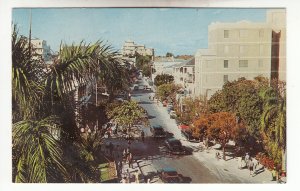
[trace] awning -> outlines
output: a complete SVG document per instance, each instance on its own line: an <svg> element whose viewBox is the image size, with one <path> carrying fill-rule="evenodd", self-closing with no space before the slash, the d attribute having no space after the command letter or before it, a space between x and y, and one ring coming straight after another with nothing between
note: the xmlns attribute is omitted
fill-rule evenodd
<svg viewBox="0 0 300 191"><path fill-rule="evenodd" d="M178 128L183 130L188 129L189 129L189 126L185 125L179 125Z"/></svg>

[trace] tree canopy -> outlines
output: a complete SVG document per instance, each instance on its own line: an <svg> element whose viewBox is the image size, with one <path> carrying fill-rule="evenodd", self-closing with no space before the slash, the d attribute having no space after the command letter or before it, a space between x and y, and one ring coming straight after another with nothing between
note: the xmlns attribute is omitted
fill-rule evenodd
<svg viewBox="0 0 300 191"><path fill-rule="evenodd" d="M174 77L172 75L166 74L159 74L161 75L157 75L154 80L154 85L158 87L159 86L163 84L168 84L173 82L174 81Z"/></svg>

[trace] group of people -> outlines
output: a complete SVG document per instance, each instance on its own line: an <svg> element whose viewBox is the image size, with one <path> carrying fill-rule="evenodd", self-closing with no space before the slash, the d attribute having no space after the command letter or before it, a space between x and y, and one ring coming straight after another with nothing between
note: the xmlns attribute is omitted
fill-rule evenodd
<svg viewBox="0 0 300 191"><path fill-rule="evenodd" d="M125 174L122 178L121 183L131 183L132 175L129 170L128 168ZM133 172L134 177L134 181L135 183L139 183L140 181L139 182L140 178L140 174L138 170L137 170Z"/></svg>
<svg viewBox="0 0 300 191"><path fill-rule="evenodd" d="M249 169L250 175L255 176L257 173L258 168L259 164L259 162L254 158L250 157L249 153L245 153L247 154L243 157L238 157L238 168L241 169L245 168L245 167Z"/></svg>

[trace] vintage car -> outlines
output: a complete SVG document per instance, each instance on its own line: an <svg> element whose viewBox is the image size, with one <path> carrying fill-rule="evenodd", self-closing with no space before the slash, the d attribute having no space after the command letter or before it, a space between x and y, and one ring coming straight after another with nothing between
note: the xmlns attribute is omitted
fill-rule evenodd
<svg viewBox="0 0 300 191"><path fill-rule="evenodd" d="M158 174L160 178L163 181L161 182L168 183L180 183L184 182L182 180L182 176L179 174L177 172L174 168L169 167L165 167L158 171Z"/></svg>
<svg viewBox="0 0 300 191"><path fill-rule="evenodd" d="M164 138L166 137L166 133L163 128L162 126L158 125L154 126L151 126L150 129L151 132L153 137L156 138Z"/></svg>
<svg viewBox="0 0 300 191"><path fill-rule="evenodd" d="M166 140L165 139L165 144L167 148L171 154L181 155L182 154L186 154L187 152L186 150L182 145L180 141L180 140L174 138L170 138Z"/></svg>

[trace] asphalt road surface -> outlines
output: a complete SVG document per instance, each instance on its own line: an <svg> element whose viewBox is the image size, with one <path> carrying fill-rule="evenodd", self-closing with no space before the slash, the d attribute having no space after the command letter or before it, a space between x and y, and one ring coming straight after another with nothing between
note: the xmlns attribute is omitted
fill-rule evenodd
<svg viewBox="0 0 300 191"><path fill-rule="evenodd" d="M141 159L145 158L146 159L151 161L154 168L158 170L164 167L173 167L181 174L186 178L187 182L196 183L241 183L240 180L233 176L224 176L222 172L212 172L200 161L192 155L188 155L180 156L172 155L168 153L163 143L163 140L157 140L151 137L151 133L149 127L145 127L144 130L146 136L146 140L144 146L139 148L137 152ZM132 99L138 102L141 106L147 110L150 123L150 125L162 125L164 129L176 138L181 140L182 143L189 146L190 150L194 151L191 143L187 142L181 135L180 130L178 129L174 119L170 119L165 107L162 109L155 101L149 100L149 95L153 95L152 91L139 90L137 91L133 91L132 95ZM146 82L142 80L141 84L145 84ZM195 148L197 143L194 143Z"/></svg>

